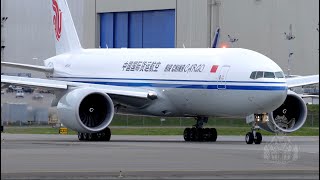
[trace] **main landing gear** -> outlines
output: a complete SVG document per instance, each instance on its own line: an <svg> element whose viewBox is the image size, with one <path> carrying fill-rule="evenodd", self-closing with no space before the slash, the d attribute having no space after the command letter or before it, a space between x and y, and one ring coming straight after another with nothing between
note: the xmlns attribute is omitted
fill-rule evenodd
<svg viewBox="0 0 320 180"><path fill-rule="evenodd" d="M259 126L257 125L257 121L261 121L264 115L265 114L256 114L254 117L254 122L253 120L252 125L251 132L248 132L246 135L245 140L247 144L253 144L253 142L256 144L260 144L262 141L262 136L260 132L255 132L258 130L260 130Z"/></svg>
<svg viewBox="0 0 320 180"><path fill-rule="evenodd" d="M102 131L101 131L97 133L82 133L78 132L78 139L81 141L110 141L111 136L111 132L110 128L107 127L107 128Z"/></svg>
<svg viewBox="0 0 320 180"><path fill-rule="evenodd" d="M198 122L191 128L186 128L184 131L184 140L187 141L209 141L213 142L216 141L217 137L217 132L215 128L203 128L203 124L208 122L208 117L197 117L194 119Z"/></svg>

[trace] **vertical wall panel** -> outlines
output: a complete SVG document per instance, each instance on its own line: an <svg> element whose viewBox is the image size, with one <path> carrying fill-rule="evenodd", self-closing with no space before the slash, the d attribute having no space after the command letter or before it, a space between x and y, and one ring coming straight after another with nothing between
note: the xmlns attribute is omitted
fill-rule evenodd
<svg viewBox="0 0 320 180"><path fill-rule="evenodd" d="M114 48L117 48L128 47L128 13L126 12L120 12L118 13L114 13Z"/></svg>
<svg viewBox="0 0 320 180"><path fill-rule="evenodd" d="M114 20L113 13L102 13L104 14L100 14L100 46L101 48L105 48L108 46L109 48L113 48L114 46L114 40L113 36L114 32Z"/></svg>
<svg viewBox="0 0 320 180"><path fill-rule="evenodd" d="M175 10L165 10L161 11L149 11L143 12L143 47L146 48L152 48L156 47L163 48L173 48L174 46L175 32Z"/></svg>
<svg viewBox="0 0 320 180"><path fill-rule="evenodd" d="M120 48L124 47L135 48L175 48L175 10L157 10L155 11L131 12L123 12L107 13L101 14L100 19L100 31L101 35L100 46L105 49L107 43L109 48Z"/></svg>
<svg viewBox="0 0 320 180"><path fill-rule="evenodd" d="M206 47L206 48L211 46L211 42L212 40L207 36L211 34L208 31L208 27L212 20L209 19L208 4L209 1L203 0L196 0L198 1L190 0L177 0L177 25L176 23L177 31L177 40L176 47L182 47L184 46L188 48L202 48ZM227 30L221 25L221 33L225 33ZM219 6L212 6L212 8L216 8ZM236 7L238 6L233 6Z"/></svg>
<svg viewBox="0 0 320 180"><path fill-rule="evenodd" d="M133 48L142 48L143 46L142 41L143 35L142 37L143 32L142 31L142 12L131 12L129 15L129 38L128 47Z"/></svg>
<svg viewBox="0 0 320 180"><path fill-rule="evenodd" d="M106 41L107 39L106 34L107 36L106 30L107 32L107 28L106 23L107 25L106 18L106 14L104 13L105 14L100 14L100 47L102 48L106 48L107 41Z"/></svg>

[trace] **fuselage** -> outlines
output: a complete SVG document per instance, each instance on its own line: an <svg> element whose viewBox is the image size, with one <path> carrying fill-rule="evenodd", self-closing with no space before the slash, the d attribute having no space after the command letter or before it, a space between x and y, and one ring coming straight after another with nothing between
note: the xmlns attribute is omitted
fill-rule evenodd
<svg viewBox="0 0 320 180"><path fill-rule="evenodd" d="M144 108L121 110L125 113L132 113L162 116L196 116L200 115L204 116L223 115L245 115L256 113L271 112L280 106L284 101L287 95L287 87L285 78L276 75L283 74L281 69L277 64L267 57L259 53L250 50L237 48L197 49L186 48L180 49L167 49L84 49L80 51L56 56L45 61L45 65L54 67L54 72L48 76L53 79L76 82L97 84L145 88L157 92L159 98ZM261 72L266 76L258 77ZM257 78L252 78L252 74L256 74Z"/></svg>

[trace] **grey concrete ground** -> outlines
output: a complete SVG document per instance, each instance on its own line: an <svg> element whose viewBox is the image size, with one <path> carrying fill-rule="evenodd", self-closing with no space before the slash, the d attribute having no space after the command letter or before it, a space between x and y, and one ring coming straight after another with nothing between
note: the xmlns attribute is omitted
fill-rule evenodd
<svg viewBox="0 0 320 180"><path fill-rule="evenodd" d="M200 178L217 179L226 178L265 179L276 179L280 178L287 179L319 179L319 137L270 137L264 136L263 143L259 145L246 145L242 136L219 136L217 142L184 142L182 136L112 136L111 142L79 142L75 135L23 135L2 133L1 138L1 179L145 179L191 179Z"/></svg>

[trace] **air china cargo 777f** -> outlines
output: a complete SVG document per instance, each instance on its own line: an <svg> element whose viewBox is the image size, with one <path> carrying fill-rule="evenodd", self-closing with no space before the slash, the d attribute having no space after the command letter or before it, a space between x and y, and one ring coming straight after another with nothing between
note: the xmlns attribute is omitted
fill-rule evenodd
<svg viewBox="0 0 320 180"><path fill-rule="evenodd" d="M165 117L195 117L195 127L185 129L183 136L186 141L217 141L217 130L213 128L202 128L210 116L241 116L246 117L246 121L252 125L251 131L247 133L245 140L249 144L255 143L260 144L263 136L256 129L261 128L271 132L280 132L289 133L300 129L306 120L307 108L301 96L294 93L288 88L304 85L318 83L319 75L285 78L282 70L274 61L259 53L251 50L238 48L199 48L123 49L82 49L66 0L52 0L51 7L56 48L56 56L44 60L44 66L4 62L0 65L28 69L46 73L47 79L18 77L1 75L1 83L5 85L12 84L24 86L39 87L54 90L56 96L51 105L57 107L58 117L65 126L78 132L78 140L98 140L109 141L111 136L109 126L115 113L132 114Z"/></svg>

